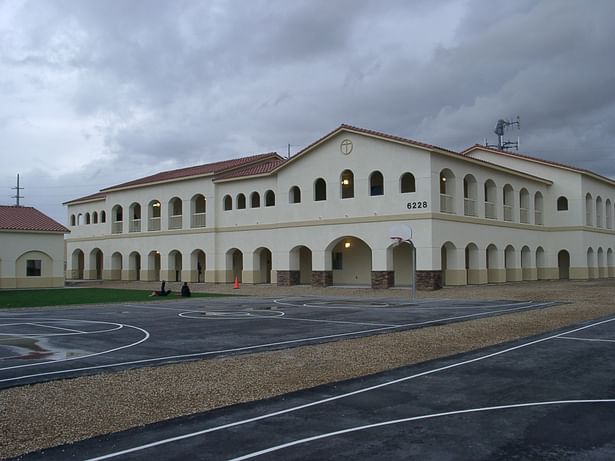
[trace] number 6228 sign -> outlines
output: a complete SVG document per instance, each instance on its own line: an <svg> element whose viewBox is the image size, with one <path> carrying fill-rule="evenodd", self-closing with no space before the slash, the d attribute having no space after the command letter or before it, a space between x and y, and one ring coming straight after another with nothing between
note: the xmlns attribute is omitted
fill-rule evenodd
<svg viewBox="0 0 615 461"><path fill-rule="evenodd" d="M407 209L426 209L428 205L428 202L426 201L416 201L412 202L408 202L407 205Z"/></svg>

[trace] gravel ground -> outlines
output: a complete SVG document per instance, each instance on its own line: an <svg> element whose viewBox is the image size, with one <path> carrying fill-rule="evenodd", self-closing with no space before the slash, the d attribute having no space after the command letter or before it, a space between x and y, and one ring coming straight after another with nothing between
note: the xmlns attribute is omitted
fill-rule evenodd
<svg viewBox="0 0 615 461"><path fill-rule="evenodd" d="M467 351L549 331L582 321L615 314L615 280L533 282L448 288L433 292L419 292L417 298L538 300L561 301L567 303L543 309L434 327L277 351L109 373L0 390L0 457L4 458L171 418L278 395L323 384L352 378ZM401 298L410 296L407 290L377 290L349 288L316 289L301 287L242 286L238 291L227 285L192 284L192 290L263 296L288 296L311 295L381 297ZM134 287L154 289L158 284L104 283L105 287Z"/></svg>

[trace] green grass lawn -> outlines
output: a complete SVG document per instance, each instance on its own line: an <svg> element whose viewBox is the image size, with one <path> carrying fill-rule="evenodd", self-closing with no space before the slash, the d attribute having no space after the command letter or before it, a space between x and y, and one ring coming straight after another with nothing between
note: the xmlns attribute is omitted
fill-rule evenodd
<svg viewBox="0 0 615 461"><path fill-rule="evenodd" d="M0 290L0 308L51 306L81 304L93 304L142 301L173 300L182 298L172 293L166 297L149 297L151 290L112 289L98 288L59 288L54 289L10 290ZM206 297L229 296L219 294L197 293L192 292L192 297Z"/></svg>

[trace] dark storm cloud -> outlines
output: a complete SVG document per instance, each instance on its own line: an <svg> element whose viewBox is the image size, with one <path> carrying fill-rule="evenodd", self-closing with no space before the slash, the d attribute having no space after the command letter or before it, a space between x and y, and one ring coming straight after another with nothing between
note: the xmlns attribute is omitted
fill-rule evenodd
<svg viewBox="0 0 615 461"><path fill-rule="evenodd" d="M615 176L612 147L615 136L615 61L612 57L615 30L610 23L615 7L610 0L430 1L164 1L110 0L102 1L52 0L43 2L14 3L12 24L0 29L0 93L12 102L11 112L0 110L0 135L14 139L3 127L16 125L13 115L27 121L33 107L53 117L59 107L67 118L63 130L73 126L92 148L84 151L81 144L65 152L91 160L82 164L80 173L98 171L97 178L107 186L163 169L274 150L284 154L290 142L293 153L344 122L459 150L485 140L495 142L494 127L497 119L521 116L522 130L506 133L512 140L520 135L523 152L588 168L601 174ZM130 167L117 171L117 163ZM119 177L130 170L131 177Z"/></svg>

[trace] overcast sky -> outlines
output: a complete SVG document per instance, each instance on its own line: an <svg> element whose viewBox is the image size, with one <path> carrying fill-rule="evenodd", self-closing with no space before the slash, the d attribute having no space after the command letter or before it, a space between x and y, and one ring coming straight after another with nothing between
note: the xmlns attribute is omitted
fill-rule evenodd
<svg viewBox="0 0 615 461"><path fill-rule="evenodd" d="M585 168L615 178L615 2L611 0L280 0L199 1L195 0L0 0L0 204L12 204L17 173L24 188L22 204L34 206L64 224L67 214L61 203L118 183L160 171L270 151L285 155L289 143L294 153L343 123L406 137L455 150L497 139L493 131L497 119L521 116L521 130L507 133L510 139L521 138L521 150L528 154Z"/></svg>

